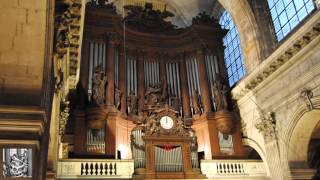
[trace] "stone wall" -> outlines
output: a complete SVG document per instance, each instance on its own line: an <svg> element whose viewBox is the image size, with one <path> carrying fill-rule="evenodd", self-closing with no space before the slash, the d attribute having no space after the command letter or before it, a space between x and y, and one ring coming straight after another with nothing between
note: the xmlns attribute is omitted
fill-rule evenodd
<svg viewBox="0 0 320 180"><path fill-rule="evenodd" d="M42 84L45 53L46 27L47 1L31 0L2 0L0 3L0 61L0 104L13 105L40 105Z"/></svg>
<svg viewBox="0 0 320 180"><path fill-rule="evenodd" d="M320 36L319 30L320 22L320 12L318 11L312 16L295 32L284 42L272 54L251 73L246 76L232 91L233 96L237 101L240 111L242 122L242 129L245 139L252 139L260 145L252 148L259 148L256 152L263 151L260 154L268 165L272 179L292 179L296 177L310 178L314 172L308 169L306 156L313 127L308 127L320 123L320 118L316 119L315 111L320 105ZM261 129L256 127L256 123L268 121L268 112L274 113L273 119L276 123L274 131L272 126ZM313 95L309 100L301 96L302 91L306 89L310 90ZM298 125L303 121L303 125ZM271 132L275 135L270 136ZM292 166L292 164L298 165L299 166ZM304 115L308 116L305 119ZM311 101L312 107L310 105Z"/></svg>

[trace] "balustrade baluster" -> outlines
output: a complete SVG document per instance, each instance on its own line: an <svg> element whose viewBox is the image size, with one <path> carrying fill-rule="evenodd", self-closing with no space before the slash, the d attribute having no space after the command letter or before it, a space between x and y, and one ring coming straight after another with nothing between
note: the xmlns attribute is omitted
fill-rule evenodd
<svg viewBox="0 0 320 180"><path fill-rule="evenodd" d="M109 175L112 175L113 167L112 163L110 163L109 166Z"/></svg>
<svg viewBox="0 0 320 180"><path fill-rule="evenodd" d="M93 163L90 163L90 175L93 175L93 171L94 173L93 168Z"/></svg>
<svg viewBox="0 0 320 180"><path fill-rule="evenodd" d="M109 164L105 163L105 175L108 175L108 165Z"/></svg>
<svg viewBox="0 0 320 180"><path fill-rule="evenodd" d="M83 163L81 163L81 170L80 174L83 175L83 171L84 167Z"/></svg>
<svg viewBox="0 0 320 180"><path fill-rule="evenodd" d="M99 171L98 164L99 163L95 163L95 173L97 176Z"/></svg>
<svg viewBox="0 0 320 180"><path fill-rule="evenodd" d="M88 172L89 168L89 167L88 163L86 163L85 168L85 174L88 175L89 171Z"/></svg>
<svg viewBox="0 0 320 180"><path fill-rule="evenodd" d="M103 165L104 164L100 163L100 175L103 175Z"/></svg>

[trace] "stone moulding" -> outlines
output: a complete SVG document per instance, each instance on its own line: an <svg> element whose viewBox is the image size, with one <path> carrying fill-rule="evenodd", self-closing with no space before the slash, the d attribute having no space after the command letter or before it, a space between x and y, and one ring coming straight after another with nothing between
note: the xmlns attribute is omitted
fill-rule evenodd
<svg viewBox="0 0 320 180"><path fill-rule="evenodd" d="M278 57L272 60L265 65L261 70L248 80L245 86L245 88L251 90L253 89L264 80L268 77L274 72L287 62L296 54L307 45L316 37L320 35L320 20L312 29L303 35L300 39L296 40L294 44L292 46L287 48L287 50L283 51Z"/></svg>
<svg viewBox="0 0 320 180"><path fill-rule="evenodd" d="M282 66L288 62L298 53L320 35L320 11L316 11L309 20L296 31L284 42L277 49L250 74L243 79L233 90L233 96L235 99L239 99L249 92L251 90L253 90L275 72Z"/></svg>
<svg viewBox="0 0 320 180"><path fill-rule="evenodd" d="M34 108L14 107L0 107L0 131L3 132L9 132L13 133L20 132L24 132L32 134L39 136L43 134L44 130L44 125L46 121L45 117L45 112L42 110L38 108Z"/></svg>

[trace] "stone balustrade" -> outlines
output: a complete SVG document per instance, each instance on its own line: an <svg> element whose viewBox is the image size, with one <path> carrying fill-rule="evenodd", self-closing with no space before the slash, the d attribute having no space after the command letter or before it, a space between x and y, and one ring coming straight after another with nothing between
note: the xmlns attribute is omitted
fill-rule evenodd
<svg viewBox="0 0 320 180"><path fill-rule="evenodd" d="M62 179L76 179L80 178L91 179L97 179L110 178L114 179L121 178L131 178L134 171L134 164L133 160L112 160L92 159L67 159L58 161L57 178Z"/></svg>
<svg viewBox="0 0 320 180"><path fill-rule="evenodd" d="M215 178L220 177L231 178L246 178L259 177L263 178L267 176L267 173L266 168L263 162L262 161L252 160L202 160L201 163L201 170L204 175L205 175L209 178Z"/></svg>

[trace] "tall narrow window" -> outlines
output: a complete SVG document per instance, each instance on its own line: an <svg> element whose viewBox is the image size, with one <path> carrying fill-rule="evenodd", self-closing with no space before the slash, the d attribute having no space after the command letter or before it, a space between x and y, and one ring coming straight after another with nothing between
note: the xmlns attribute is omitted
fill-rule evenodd
<svg viewBox="0 0 320 180"><path fill-rule="evenodd" d="M225 47L224 52L225 66L226 64L228 75L229 85L232 86L243 77L245 73L245 69L243 63L243 59L241 50L240 45L240 41L236 27L234 24L230 15L227 11L224 11L220 18L219 22L222 27L222 28L227 29L229 30L225 37L223 39L223 43Z"/></svg>
<svg viewBox="0 0 320 180"><path fill-rule="evenodd" d="M303 20L314 10L315 10L315 6L313 2L313 0L268 0L268 3L274 26L275 31L278 41L280 41L285 37Z"/></svg>

